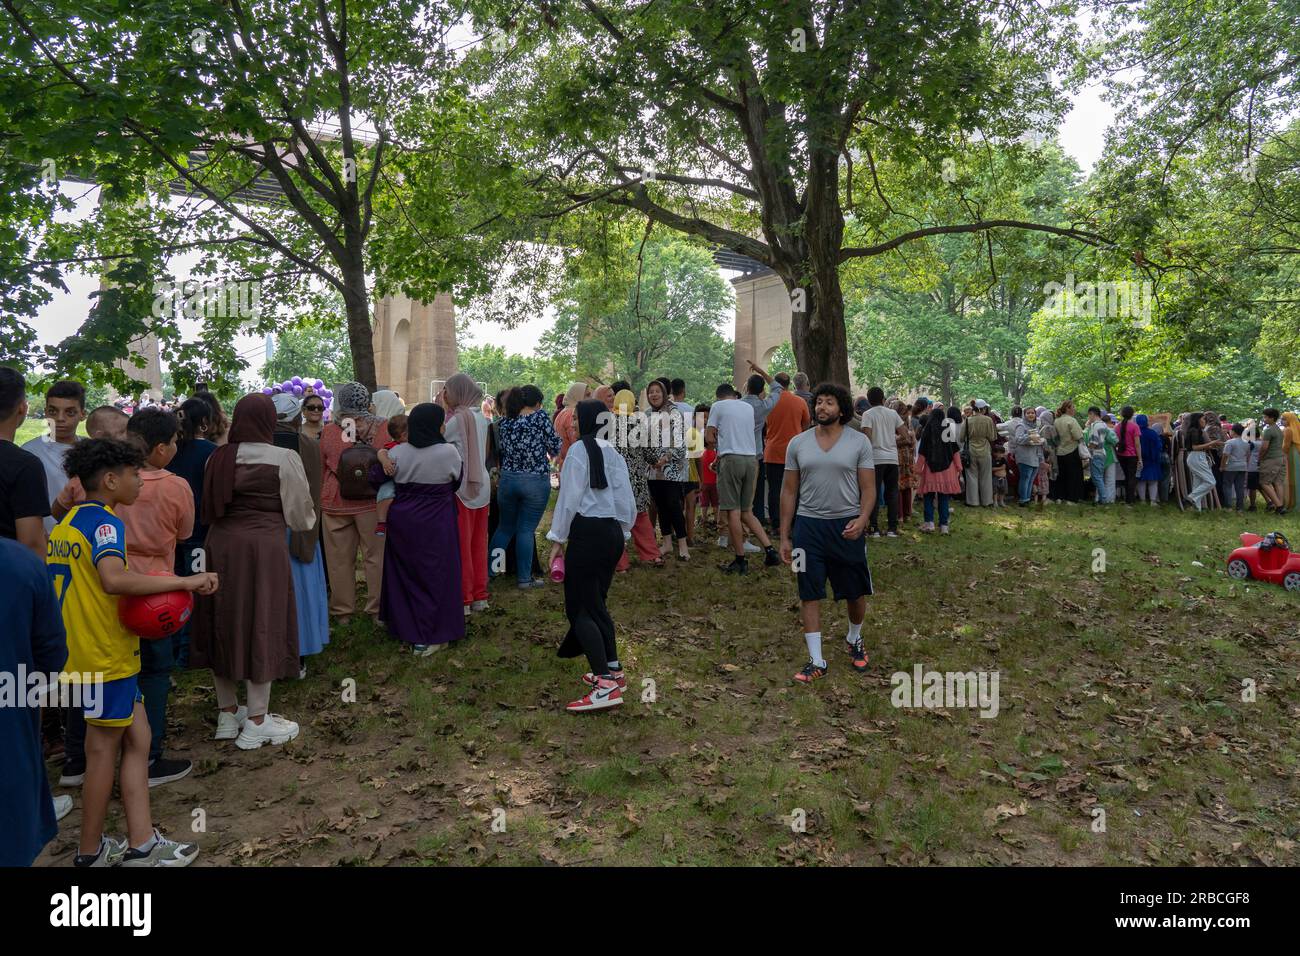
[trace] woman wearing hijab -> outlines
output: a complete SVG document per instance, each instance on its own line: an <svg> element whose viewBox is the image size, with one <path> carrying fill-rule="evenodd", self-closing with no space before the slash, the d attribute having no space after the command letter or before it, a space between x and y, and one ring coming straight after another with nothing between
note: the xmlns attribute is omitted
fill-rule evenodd
<svg viewBox="0 0 1300 956"><path fill-rule="evenodd" d="M397 393L385 389L375 391L371 397L371 410L374 416L385 421L397 415L406 413L406 408Z"/></svg>
<svg viewBox="0 0 1300 956"><path fill-rule="evenodd" d="M1293 412L1282 413L1281 420L1283 431L1283 448L1286 465L1284 513L1293 511L1300 506L1300 416Z"/></svg>
<svg viewBox="0 0 1300 956"><path fill-rule="evenodd" d="M328 598L320 541L322 468L319 446L315 440L302 433L302 408L311 398L300 400L288 392L272 396L278 417L274 433L274 444L297 454L302 462L317 522L307 531L288 531L288 545L297 616L300 670L299 678L306 679L306 658L320 653L329 642Z"/></svg>
<svg viewBox="0 0 1300 956"><path fill-rule="evenodd" d="M960 411L954 408L956 419L949 418L937 407L929 413L918 441L917 478L918 491L923 497L924 521L920 530L930 532L935 530L935 505L938 504L939 532L949 534L949 496L961 493L960 474L961 470L960 445L954 440L959 430Z"/></svg>
<svg viewBox="0 0 1300 956"><path fill-rule="evenodd" d="M653 525L649 517L650 498L648 481L650 452L642 442L635 440L642 424L635 410L635 397L629 389L623 389L613 394L613 411L616 416L610 426L612 443L626 464L635 499L637 512L632 532L632 540L639 559L657 566L663 565ZM616 569L621 572L627 569L630 562L625 549Z"/></svg>
<svg viewBox="0 0 1300 956"><path fill-rule="evenodd" d="M564 658L585 654L591 669L582 677L590 692L567 705L566 710L575 713L620 706L627 681L617 651L614 623L605 604L615 568L638 514L626 462L609 441L596 437L607 409L601 400L580 401L575 412L580 437L567 456L548 539L556 543L552 555L567 550L564 585L566 614L570 626L557 654Z"/></svg>
<svg viewBox="0 0 1300 956"><path fill-rule="evenodd" d="M363 556L367 595L365 612L373 616L378 616L384 563L383 556L385 537L376 533L378 524L376 499L373 493L367 497L346 497L341 487L338 472L343 453L357 445L369 445L377 451L390 441L385 419L374 416L369 389L353 381L335 391L333 419L321 430L320 449L323 468L322 495L323 524L321 537L329 584L329 613L345 625L356 611L356 563L359 548ZM354 482L349 482L353 496L358 493Z"/></svg>
<svg viewBox="0 0 1300 956"><path fill-rule="evenodd" d="M1216 442L1207 437L1202 426L1202 413L1197 412L1189 415L1186 425L1184 443L1187 450L1186 460L1191 479L1191 488L1187 494L1186 503L1193 505L1198 512L1202 510L1207 498L1215 489L1215 481L1211 467L1208 453L1216 446Z"/></svg>
<svg viewBox="0 0 1300 956"><path fill-rule="evenodd" d="M679 560L689 561L686 520L683 505L684 483L688 475L686 453L686 422L671 398L670 382L657 378L646 386L648 410L645 417L648 433L648 489L656 507L660 531L665 540L660 550L660 558L665 558L676 541Z"/></svg>
<svg viewBox="0 0 1300 956"><path fill-rule="evenodd" d="M1159 486L1162 475L1161 457L1163 452L1161 435L1149 426L1149 418L1144 414L1138 414L1134 419L1138 429L1138 442L1140 450L1140 468L1136 476L1138 501L1147 500L1153 507L1159 503Z"/></svg>
<svg viewBox="0 0 1300 956"><path fill-rule="evenodd" d="M391 473L378 463L372 468L371 483L379 484L389 477L396 483L397 494L392 507L385 555L380 617L398 639L411 646L417 656L426 656L465 636L465 619L461 601L462 577L455 493L461 483L463 464L460 454L443 434L444 408L433 403L422 403L409 412L407 441L388 450Z"/></svg>
<svg viewBox="0 0 1300 956"><path fill-rule="evenodd" d="M577 428L575 413L577 404L585 399L588 391L586 384L582 382L573 382L563 396L561 405L554 420L554 428L561 441L559 454L556 460L557 470L562 476L563 461L569 448L577 439Z"/></svg>
<svg viewBox="0 0 1300 956"><path fill-rule="evenodd" d="M269 712L271 683L300 674L297 606L289 554L285 544L287 531L306 532L316 525L316 513L302 459L294 452L274 445L277 412L271 398L260 393L246 396L235 406L228 442L211 455L205 472L201 520L210 527L205 544L207 569L221 576L222 590L197 600L193 618L191 665L212 668L219 709L216 740L234 739L242 750L282 744L298 736L299 724ZM237 681L245 681L247 708L238 707Z"/></svg>
<svg viewBox="0 0 1300 956"><path fill-rule="evenodd" d="M457 373L447 380L442 393L443 404L447 411L445 438L461 456L465 471L457 492L456 511L461 563L461 590L464 615L488 609L488 574L487 551L491 487L486 464L489 424L481 411L482 394L478 384L466 373Z"/></svg>

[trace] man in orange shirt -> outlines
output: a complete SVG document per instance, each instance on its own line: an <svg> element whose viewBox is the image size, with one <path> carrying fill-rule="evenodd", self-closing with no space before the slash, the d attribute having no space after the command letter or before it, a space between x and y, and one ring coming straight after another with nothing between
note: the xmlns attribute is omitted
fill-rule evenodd
<svg viewBox="0 0 1300 956"><path fill-rule="evenodd" d="M766 419L766 436L763 455L766 474L767 509L768 517L774 528L780 529L780 501L784 475L787 447L791 440L812 425L807 403L797 394L790 390L790 376L783 372L773 376L784 388Z"/></svg>

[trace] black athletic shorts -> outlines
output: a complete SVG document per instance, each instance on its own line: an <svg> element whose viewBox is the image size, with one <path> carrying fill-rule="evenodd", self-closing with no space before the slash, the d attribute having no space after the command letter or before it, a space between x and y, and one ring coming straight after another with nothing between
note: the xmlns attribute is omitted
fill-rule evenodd
<svg viewBox="0 0 1300 956"><path fill-rule="evenodd" d="M874 593L866 553L865 535L856 541L843 537L843 530L856 516L832 519L819 519L796 514L792 533L795 567L803 567L798 572L798 590L801 601L824 600L828 578L831 584L835 600L852 600Z"/></svg>
<svg viewBox="0 0 1300 956"><path fill-rule="evenodd" d="M684 489L683 494L686 495L699 489L699 482L689 481L684 483Z"/></svg>

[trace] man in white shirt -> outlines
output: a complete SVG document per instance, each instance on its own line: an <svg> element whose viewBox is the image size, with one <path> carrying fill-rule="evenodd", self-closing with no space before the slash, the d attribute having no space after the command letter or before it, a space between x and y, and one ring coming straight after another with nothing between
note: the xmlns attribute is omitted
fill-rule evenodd
<svg viewBox="0 0 1300 956"><path fill-rule="evenodd" d="M45 414L49 424L49 432L26 443L21 447L41 460L45 473L49 499L52 509L69 481L63 465L66 452L78 441L77 430L86 417L86 394L84 386L77 381L58 381L49 388L45 401ZM51 516L44 519L45 533L49 534L67 509L60 508Z"/></svg>
<svg viewBox="0 0 1300 956"><path fill-rule="evenodd" d="M726 573L747 574L743 527L751 531L761 543L766 553L765 566L775 566L781 562L761 524L755 519L752 511L758 470L755 442L754 412L729 383L724 383L716 389L716 400L710 409L705 438L706 446L717 450L717 481L719 508L726 517L730 545L735 555L733 561L721 567Z"/></svg>
<svg viewBox="0 0 1300 956"><path fill-rule="evenodd" d="M905 427L902 418L891 408L884 404L884 391L878 386L869 389L867 395L869 406L861 415L861 431L871 441L876 485L878 491L868 524L868 536L875 538L882 536L877 521L882 502L886 505L888 525L887 533L890 538L898 538L899 474L898 441Z"/></svg>

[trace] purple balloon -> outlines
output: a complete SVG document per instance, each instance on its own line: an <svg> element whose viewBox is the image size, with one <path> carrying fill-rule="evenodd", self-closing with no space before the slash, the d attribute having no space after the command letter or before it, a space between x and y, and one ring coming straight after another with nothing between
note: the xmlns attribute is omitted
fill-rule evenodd
<svg viewBox="0 0 1300 956"><path fill-rule="evenodd" d="M294 385L292 391L295 397L301 397L304 391L303 386L299 385Z"/></svg>
<svg viewBox="0 0 1300 956"><path fill-rule="evenodd" d="M273 389L269 387L265 387L261 390L263 394L269 396L273 394Z"/></svg>
<svg viewBox="0 0 1300 956"><path fill-rule="evenodd" d="M312 384L315 389L319 390L324 388L324 384L323 380L316 379Z"/></svg>
<svg viewBox="0 0 1300 956"><path fill-rule="evenodd" d="M299 376L293 376L290 382L294 385L302 385L304 380Z"/></svg>

